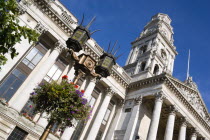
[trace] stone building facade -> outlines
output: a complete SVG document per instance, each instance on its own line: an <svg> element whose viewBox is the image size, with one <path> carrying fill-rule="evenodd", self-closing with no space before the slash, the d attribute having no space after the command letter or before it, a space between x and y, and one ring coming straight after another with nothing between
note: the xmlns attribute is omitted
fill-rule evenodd
<svg viewBox="0 0 210 140"><path fill-rule="evenodd" d="M173 43L173 29L171 26L171 20L168 15L159 13L153 17L136 40L132 42L132 48L128 57L126 64L123 68L116 64L112 69L111 77L101 79L99 82L93 77L83 77L79 82L80 89L84 89L89 102L93 109L92 118L85 124L81 121L74 121L75 127L67 128L62 132L58 131L59 125L55 124L48 139L51 140L118 140L210 140L210 116L196 85L189 76L186 81L182 82L172 76L174 63L175 58L177 54L176 48ZM74 63L66 52L66 46L65 42L70 36L78 24L78 20L57 0L21 0L19 3L21 14L19 18L21 24L36 30L41 34L39 42L34 45L30 44L24 38L21 43L15 46L20 55L11 60L8 55L8 61L0 73L0 139L7 139L12 140L17 138L29 140L37 140L48 123L46 118L46 114L33 114L33 103L29 100L30 94L36 86L44 80L49 82L53 80L61 80L61 76L65 74L72 79L74 78ZM103 50L91 37L84 47L84 51L80 51L78 55L84 52L90 54L97 62Z"/></svg>

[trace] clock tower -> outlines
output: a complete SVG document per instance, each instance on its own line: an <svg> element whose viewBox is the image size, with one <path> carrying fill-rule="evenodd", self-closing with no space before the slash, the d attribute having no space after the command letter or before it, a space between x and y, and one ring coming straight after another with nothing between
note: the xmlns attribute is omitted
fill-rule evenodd
<svg viewBox="0 0 210 140"><path fill-rule="evenodd" d="M173 43L174 42L173 37L173 29L171 25L171 20L168 15L160 13L159 13L155 15L154 15L151 20L144 28L140 35L136 40L131 43L132 44L132 48L128 57L125 65L124 68L129 75L134 79L134 81L158 75L165 72L171 75L172 75L174 63L175 56L177 55L176 48Z"/></svg>

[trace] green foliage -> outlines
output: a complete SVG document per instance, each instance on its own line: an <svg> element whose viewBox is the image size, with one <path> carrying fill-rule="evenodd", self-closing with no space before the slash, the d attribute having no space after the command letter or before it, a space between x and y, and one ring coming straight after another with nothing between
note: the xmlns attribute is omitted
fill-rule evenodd
<svg viewBox="0 0 210 140"><path fill-rule="evenodd" d="M85 93L75 89L75 85L68 83L67 79L63 79L61 83L54 82L48 83L42 83L39 88L35 88L33 93L31 93L31 97L32 101L36 104L35 108L35 112L38 113L47 112L45 113L50 114L49 117L49 121L56 122L60 123L61 124L61 128L63 128L67 126L71 127L72 125L72 121L73 119L80 120L87 120L90 116L90 107L87 103L87 99L83 98L83 94Z"/></svg>
<svg viewBox="0 0 210 140"><path fill-rule="evenodd" d="M17 0L0 0L0 56L2 56L8 53L10 54L12 59L17 55L18 55L18 53L14 47L15 44L20 42L21 41L21 37L27 38L29 41L29 43L38 41L39 34L34 30L29 28L28 27L19 25L19 21L18 18L19 14L18 5L16 1ZM0 59L0 65L5 64L5 59Z"/></svg>

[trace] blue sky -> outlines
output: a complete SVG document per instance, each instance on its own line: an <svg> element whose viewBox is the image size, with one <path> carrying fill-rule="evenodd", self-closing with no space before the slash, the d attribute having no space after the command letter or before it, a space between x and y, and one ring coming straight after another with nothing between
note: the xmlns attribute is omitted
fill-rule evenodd
<svg viewBox="0 0 210 140"><path fill-rule="evenodd" d="M210 1L208 0L60 0L80 21L84 12L85 16L85 23L87 24L93 16L97 17L90 30L101 29L101 31L96 33L92 36L101 47L107 48L110 41L114 43L117 39L121 49L119 54L123 53L125 54L116 61L122 66L124 65L131 47L130 42L134 41L136 37L138 37L143 28L153 15L160 13L168 14L172 20L172 25L174 29L174 43L177 48L178 54L175 61L174 71L173 76L182 81L186 79L187 62L188 52L189 48L191 52L190 74L195 82L196 82L208 108L210 111L210 7L209 9Z"/></svg>

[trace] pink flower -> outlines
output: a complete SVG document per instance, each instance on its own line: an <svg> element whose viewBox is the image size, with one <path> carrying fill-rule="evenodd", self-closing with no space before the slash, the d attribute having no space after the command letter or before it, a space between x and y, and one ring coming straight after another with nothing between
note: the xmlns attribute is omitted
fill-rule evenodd
<svg viewBox="0 0 210 140"><path fill-rule="evenodd" d="M34 106L31 105L28 107L32 108Z"/></svg>

